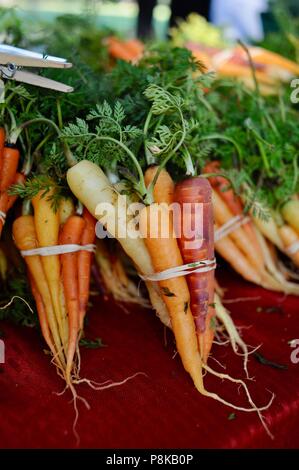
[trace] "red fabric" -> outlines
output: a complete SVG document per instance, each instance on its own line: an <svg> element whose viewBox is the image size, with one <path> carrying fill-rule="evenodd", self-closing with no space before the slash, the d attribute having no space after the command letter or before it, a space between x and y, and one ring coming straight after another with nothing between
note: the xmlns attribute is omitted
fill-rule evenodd
<svg viewBox="0 0 299 470"><path fill-rule="evenodd" d="M275 439L271 440L266 434L255 413L236 412L235 420L227 420L232 410L197 393L190 379L183 369L178 355L173 359L174 345L171 333L167 333L168 347L164 346L164 329L152 312L130 307L127 313L113 303L97 299L91 313L87 336L101 337L108 347L97 350L82 349L82 376L101 382L110 379L118 381L141 370L148 376L139 376L122 386L102 391L93 391L86 385L78 386L78 393L87 399L91 408L88 412L81 402L79 408L80 414L77 428L81 439L80 446L84 448L140 448L145 447L192 448L299 447L299 366L290 362L291 349L287 341L299 337L299 299L272 293L243 282L231 273L224 273L222 284L228 287L226 298L259 296L260 300L228 304L237 324L244 327L243 336L247 343L254 346L261 344L260 352L269 359L288 366L288 370L278 370L259 364L254 358L250 358L249 369L256 382L248 382L256 404L263 405L269 400L269 389L277 395L270 410L264 413ZM54 393L63 390L63 383L56 374L55 368L49 364L49 357L42 353L43 343L34 330L16 327L4 322L0 329L5 332L6 362L0 373L0 448L76 447L76 443L72 430L74 412L69 391L60 397ZM213 356L227 367L226 371L235 377L243 377L242 360L232 352L230 347L214 346ZM205 380L208 390L217 392L230 401L246 406L246 401L234 385L209 376ZM270 307L278 304L284 311L269 313L256 311L258 306ZM222 370L216 362L211 359L210 366Z"/></svg>

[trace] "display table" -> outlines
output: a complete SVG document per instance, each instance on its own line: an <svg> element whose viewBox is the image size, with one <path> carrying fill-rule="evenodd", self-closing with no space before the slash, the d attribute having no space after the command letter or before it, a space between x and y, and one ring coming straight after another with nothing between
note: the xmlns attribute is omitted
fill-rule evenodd
<svg viewBox="0 0 299 470"><path fill-rule="evenodd" d="M113 302L94 297L86 334L88 338L100 337L107 346L96 350L82 348L81 376L101 382L111 379L117 382L139 371L145 373L118 387L96 392L86 385L80 385L77 390L91 405L89 411L79 402L80 415L77 428L82 448L210 448L299 447L299 364L292 364L290 357L293 350L287 342L299 337L299 299L265 291L243 281L230 271L224 271L220 277L221 284L227 288L225 299L250 297L259 299L227 304L238 326L242 326L243 339L251 346L261 345L259 351L262 356L279 364L287 366L287 370L264 365L252 356L249 362L249 373L256 381L247 381L256 404L264 405L270 398L269 390L275 393L276 397L271 409L264 414L275 439L271 440L266 434L255 413L246 413L233 410L202 396L196 391L188 374L184 372L179 356L175 354L175 347L171 332L166 332L167 346L164 329L152 311L126 305L127 312ZM0 369L0 448L71 448L77 446L72 430L74 411L69 391L60 397L54 392L61 392L64 386L43 350L45 344L34 329L14 326L8 323L0 323L0 330L5 333L6 362ZM233 353L230 346L214 346L213 355L221 364L226 365L226 372L235 377L244 378L242 358ZM242 393L238 394L238 386L207 375L205 382L207 389L218 393L228 400L243 406L248 406ZM209 365L220 371L224 370L212 358Z"/></svg>

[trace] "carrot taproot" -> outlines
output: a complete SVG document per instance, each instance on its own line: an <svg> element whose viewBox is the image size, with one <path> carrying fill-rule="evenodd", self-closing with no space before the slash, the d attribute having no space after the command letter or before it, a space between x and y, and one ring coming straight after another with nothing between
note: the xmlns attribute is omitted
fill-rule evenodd
<svg viewBox="0 0 299 470"><path fill-rule="evenodd" d="M164 300L168 309L175 338L178 351L185 369L191 376L196 387L201 393L204 388L202 376L202 363L197 341L195 326L190 306L190 296L186 278L180 277L159 281L159 285L164 295ZM183 265L183 261L174 232L169 210L164 204L159 204L155 203L142 209L139 223L141 236L144 237L145 243L150 254L155 272L159 272L171 268ZM165 231L164 227L169 225L169 237L165 238L163 235ZM151 229L154 223L154 230L157 234L156 238L151 236Z"/></svg>
<svg viewBox="0 0 299 470"><path fill-rule="evenodd" d="M294 264L299 267L299 237L296 231L290 226L286 224L285 224L281 226L278 226L278 232L287 251L288 252L288 249L295 244L298 244L298 249L292 253L288 253Z"/></svg>
<svg viewBox="0 0 299 470"><path fill-rule="evenodd" d="M233 269L237 272L245 279L250 282L260 285L261 283L261 277L259 271L252 265L248 259L232 240L230 237L227 236L215 242L215 247L218 253L231 265ZM215 231L220 227L215 224Z"/></svg>
<svg viewBox="0 0 299 470"><path fill-rule="evenodd" d="M6 191L14 182L18 166L20 157L20 153L18 149L13 145L6 144L3 150L2 168L0 182L0 192Z"/></svg>
<svg viewBox="0 0 299 470"><path fill-rule="evenodd" d="M169 205L173 203L173 199L175 186L173 181L171 177L167 171L164 168L160 173L156 182L154 186L153 191L154 201L158 203L162 203L163 202L169 204ZM144 177L146 187L148 188L154 179L159 167L157 166L150 166L146 171Z"/></svg>
<svg viewBox="0 0 299 470"><path fill-rule="evenodd" d="M65 357L63 351L63 346L60 339L58 326L52 303L51 295L40 256L36 255L34 256L26 256L25 261L30 273L41 296L46 310L48 322L52 335L56 353L55 360L59 360L59 364L65 367ZM33 215L23 215L14 221L12 230L15 243L19 251L26 250L36 249L39 245L35 228Z"/></svg>
<svg viewBox="0 0 299 470"><path fill-rule="evenodd" d="M174 197L175 202L179 203L181 207L180 228L180 235L178 242L184 263L191 263L203 260L212 260L214 257L214 225L212 201L212 189L207 179L200 177L195 177L186 179L176 185ZM214 332L212 324L212 319L215 315L214 302L214 271L202 273L192 273L187 276L187 282L189 287L191 300L191 310L194 318L199 341L199 346L203 360L206 362L211 349L214 336Z"/></svg>
<svg viewBox="0 0 299 470"><path fill-rule="evenodd" d="M256 267L257 269L262 271L264 268L264 262L262 257L257 256L255 246L245 232L241 226L230 233L229 237L235 242L238 247L246 256L252 265ZM226 204L221 198L215 190L213 190L213 204L216 223L221 226L228 222L233 218L233 214L229 209Z"/></svg>
<svg viewBox="0 0 299 470"><path fill-rule="evenodd" d="M262 279L261 284L264 288L280 292L284 292L286 294L290 294L299 295L299 284L291 282L286 280L283 273L278 269L273 260L269 248L269 242L265 239L260 231L256 229L256 233L259 240L260 245L263 251L263 256L267 270L261 273Z"/></svg>
<svg viewBox="0 0 299 470"><path fill-rule="evenodd" d="M244 215L242 199L236 195L233 189L229 187L229 181L223 176L219 175L210 177L209 180L213 188L227 205L233 215L238 216ZM256 256L262 258L262 252L257 239L251 220L241 226L247 234L254 246L256 251ZM204 169L204 173L221 173L220 161L212 161L207 164Z"/></svg>
<svg viewBox="0 0 299 470"><path fill-rule="evenodd" d="M79 331L79 318L80 314L79 301L79 285L78 256L78 252L71 253L61 254L62 277L66 304L68 316L69 332L67 354L66 377L68 383L71 382L71 374L73 366L73 361L76 350ZM67 220L63 227L59 238L59 242L61 245L68 244L80 244L85 226L84 218L74 215Z"/></svg>
<svg viewBox="0 0 299 470"><path fill-rule="evenodd" d="M87 307L89 298L90 276L91 269L92 253L87 251L80 251L78 254L79 283L79 301L80 317L79 326L81 330L83 327L83 323L86 312ZM81 243L83 245L93 244L95 241L95 229L96 221L94 217L84 207L83 214L83 220L85 221L85 225L82 236Z"/></svg>
<svg viewBox="0 0 299 470"><path fill-rule="evenodd" d="M58 245L59 229L59 214L52 209L50 198L54 191L50 190L45 196L41 190L32 200L32 204L34 209L34 220L38 242L40 247L49 247ZM67 342L68 338L67 327L67 319L63 314L60 301L60 261L58 255L42 256L42 262L45 274L48 284L58 325L64 348L67 350Z"/></svg>

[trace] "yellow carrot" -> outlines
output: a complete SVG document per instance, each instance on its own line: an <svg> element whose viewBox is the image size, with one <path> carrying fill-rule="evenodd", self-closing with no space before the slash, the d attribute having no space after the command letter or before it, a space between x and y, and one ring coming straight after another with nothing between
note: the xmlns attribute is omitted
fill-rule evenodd
<svg viewBox="0 0 299 470"><path fill-rule="evenodd" d="M49 199L52 194L51 190L47 195L43 197L43 192L39 192L32 200L34 211L34 220L38 243L40 247L49 247L58 245L59 230L60 224L59 216L58 212L54 212ZM59 256L55 255L51 255L42 257L42 262L45 274L48 284L61 337L64 348L67 350L68 332L67 319L64 317L60 302L60 290L61 286L60 279L60 265Z"/></svg>

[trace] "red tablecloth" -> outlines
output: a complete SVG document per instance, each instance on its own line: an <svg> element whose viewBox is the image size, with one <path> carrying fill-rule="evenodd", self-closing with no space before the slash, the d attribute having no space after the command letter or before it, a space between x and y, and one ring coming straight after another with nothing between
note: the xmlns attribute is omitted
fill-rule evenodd
<svg viewBox="0 0 299 470"><path fill-rule="evenodd" d="M235 420L228 419L232 410L197 393L189 377L184 371L178 356L174 357L174 345L171 333L167 333L168 347L164 343L164 332L163 327L152 312L129 306L129 312L125 312L116 304L97 298L90 314L90 323L86 336L101 337L108 347L96 350L82 349L82 376L101 382L110 379L118 381L139 371L145 372L147 376L140 375L122 386L102 391L93 391L86 385L78 386L78 393L86 398L92 409L86 410L83 404L79 404L80 415L77 428L81 440L80 447L101 448L208 448L299 447L299 364L292 364L290 358L291 350L288 341L299 337L299 299L271 293L244 282L230 272L223 275L222 285L227 286L226 298L247 297L261 297L257 300L228 304L237 324L243 327L243 336L247 343L253 346L261 344L260 352L268 359L288 366L288 370L279 370L261 364L254 358L250 358L249 367L251 375L255 377L255 382L247 382L257 405L265 404L269 398L269 390L275 393L276 397L271 409L265 413L269 427L276 438L272 441L266 434L255 413L235 412ZM18 328L7 323L1 323L0 328L5 334L6 362L1 368L0 379L0 448L76 447L76 443L72 430L74 412L69 392L60 397L54 393L62 390L63 384L57 375L54 367L49 364L49 357L42 353L43 343L36 331L26 328ZM243 377L242 358L233 354L230 347L214 346L213 353L215 358L227 366L226 371L235 377ZM205 380L207 388L220 394L227 399L244 406L248 405L242 394L238 394L237 386L209 376ZM267 307L280 306L282 310L268 311L257 311L257 307ZM220 366L212 359L210 365L221 371Z"/></svg>

